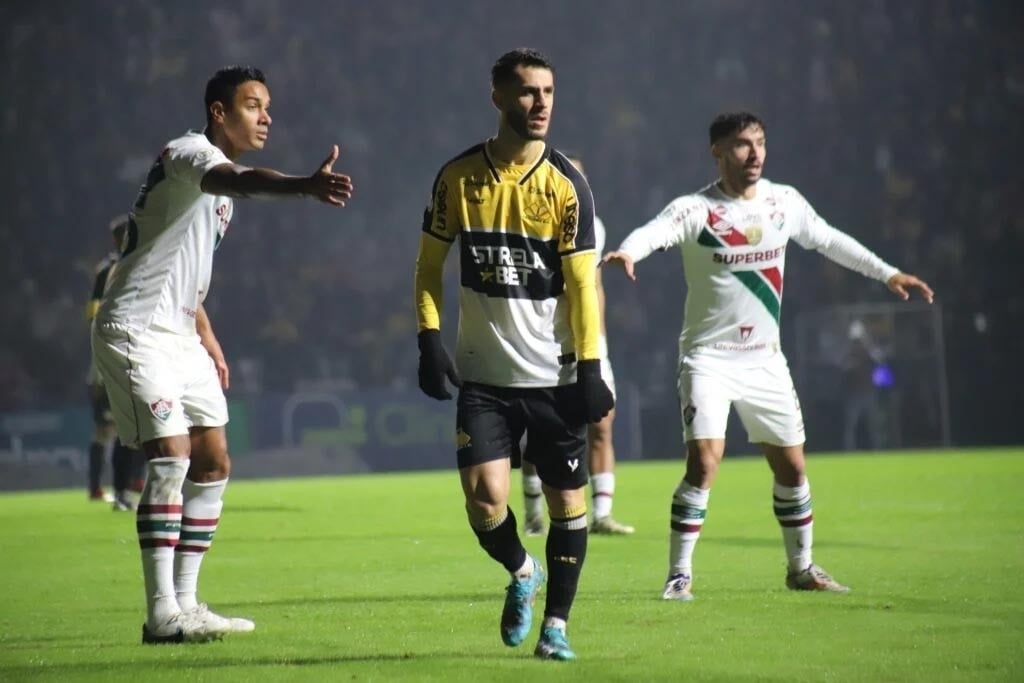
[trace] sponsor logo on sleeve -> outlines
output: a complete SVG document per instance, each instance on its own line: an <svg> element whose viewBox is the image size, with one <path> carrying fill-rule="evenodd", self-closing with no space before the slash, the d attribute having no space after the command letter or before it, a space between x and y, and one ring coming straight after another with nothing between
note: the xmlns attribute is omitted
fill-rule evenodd
<svg viewBox="0 0 1024 683"><path fill-rule="evenodd" d="M578 228L578 205L574 203L566 207L565 215L562 221L562 244L572 246L576 237Z"/></svg>

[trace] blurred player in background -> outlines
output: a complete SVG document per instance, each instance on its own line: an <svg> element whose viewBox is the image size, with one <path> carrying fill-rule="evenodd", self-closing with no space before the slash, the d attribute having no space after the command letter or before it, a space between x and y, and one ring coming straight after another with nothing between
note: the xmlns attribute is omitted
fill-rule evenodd
<svg viewBox="0 0 1024 683"><path fill-rule="evenodd" d="M590 533L617 535L626 535L634 533L634 527L616 521L612 516L613 499L615 488L615 458L612 429L615 413L614 407L599 423L587 425L587 459L593 509ZM526 517L524 527L526 534L533 536L543 534L546 528L542 483L533 464L525 460L522 464L522 479ZM611 391L615 395L615 382L609 358L606 328L605 297L601 271L598 267L596 274L596 287L599 309L601 334L600 341L601 375ZM606 229L600 218L594 215L595 251L599 258L603 253L607 236ZM582 160L576 155L568 155L570 162L585 176Z"/></svg>
<svg viewBox="0 0 1024 683"><path fill-rule="evenodd" d="M724 454L727 417L734 405L752 442L761 444L774 476L772 503L782 533L788 564L786 585L793 590L848 591L812 561L812 509L810 487L805 473L804 426L797 396L780 342L779 326L785 253L790 238L806 249L815 249L840 265L882 282L905 301L909 296L908 289L917 289L929 303L934 295L926 283L889 265L852 238L827 224L796 189L761 178L766 152L765 124L756 115L744 112L719 115L710 126L711 151L721 178L698 192L675 199L656 218L631 233L617 250L608 254L603 261L621 265L629 278L635 280L634 264L656 251L678 246L682 253L688 292L681 336L678 384L684 434L687 445L686 473L672 498L669 575L661 597L676 600L692 600L692 555L706 515L711 486Z"/></svg>
<svg viewBox="0 0 1024 683"><path fill-rule="evenodd" d="M492 69L492 102L500 113L497 137L476 145L445 164L436 177L423 226L415 276L420 388L429 396L443 401L451 398L445 380L460 386L457 409L457 461L470 525L484 550L511 574L499 630L505 645L521 645L532 627L532 604L546 577L542 565L524 549L508 501L512 461L518 459L520 438L526 433L529 441L524 457L537 467L552 520L545 551L550 577L541 632L534 654L543 659L570 660L576 657L567 640L566 627L587 549L585 437L587 423L600 421L613 407L613 397L601 376L592 193L586 181L566 157L545 143L554 101L554 72L550 61L534 50L518 49L501 56ZM461 281L459 331L455 367L442 346L440 330L443 264L452 244L459 239Z"/></svg>
<svg viewBox="0 0 1024 683"><path fill-rule="evenodd" d="M214 252L224 236L233 212L232 197L309 197L334 206L343 206L353 190L350 178L331 169L339 154L336 145L312 176L288 176L266 168L249 168L235 163L244 153L263 149L268 137L270 96L262 71L247 66L220 69L208 82L205 90L206 130L192 131L167 143L149 172L132 211L121 255L93 325L93 355L108 392L119 437L128 445L140 445L148 459L148 475L136 514L147 602L147 618L142 631L143 643L204 641L256 628L248 619L220 617L196 599L199 568L218 525L230 464L224 425L229 421L224 390L228 385L228 368L203 306L210 284Z"/></svg>
<svg viewBox="0 0 1024 683"><path fill-rule="evenodd" d="M88 376L89 397L94 426L94 431L88 454L88 491L90 500L100 500L113 503L114 511L128 511L136 509L131 491L141 491L142 457L140 452L126 447L116 436L109 400L101 378L91 358ZM86 315L91 326L103 297L107 283L119 257L118 249L127 231L128 215L123 215L112 220L109 226L115 249L101 260L97 267ZM102 474L106 454L112 447L113 497L104 491L101 484Z"/></svg>

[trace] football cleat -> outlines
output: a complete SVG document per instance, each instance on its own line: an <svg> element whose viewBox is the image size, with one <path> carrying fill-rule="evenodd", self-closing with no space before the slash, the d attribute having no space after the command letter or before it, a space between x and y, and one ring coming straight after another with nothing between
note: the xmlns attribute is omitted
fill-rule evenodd
<svg viewBox="0 0 1024 683"><path fill-rule="evenodd" d="M544 627L534 652L536 657L543 659L562 661L576 660L576 655L567 642L566 634L563 629L551 627Z"/></svg>
<svg viewBox="0 0 1024 683"><path fill-rule="evenodd" d="M114 500L114 496L102 488L97 488L88 492L88 500L93 501L112 503Z"/></svg>
<svg viewBox="0 0 1024 683"><path fill-rule="evenodd" d="M845 593L849 592L850 588L840 584L821 568L813 563L802 571L791 571L787 573L786 586L791 590L814 591Z"/></svg>
<svg viewBox="0 0 1024 683"><path fill-rule="evenodd" d="M694 597L691 592L692 578L691 574L681 573L671 575L666 582L662 595L662 600L692 601Z"/></svg>
<svg viewBox="0 0 1024 683"><path fill-rule="evenodd" d="M632 534L636 531L633 526L623 524L608 516L599 518L595 518L590 527L590 533L596 534L613 535L627 535Z"/></svg>
<svg viewBox="0 0 1024 683"><path fill-rule="evenodd" d="M527 536L533 537L543 535L546 530L546 522L543 516L530 516L526 518L524 525L524 530Z"/></svg>
<svg viewBox="0 0 1024 683"><path fill-rule="evenodd" d="M235 617L224 617L210 611L206 603L200 603L188 611L195 613L203 618L208 616L225 621L228 626L228 633L247 633L255 630L255 623L251 620L245 618Z"/></svg>
<svg viewBox="0 0 1024 683"><path fill-rule="evenodd" d="M533 605L537 595L545 579L545 573L539 562L531 556L527 556L533 564L533 571L530 576L522 579L513 576L506 589L507 593L501 617L500 625L501 637L504 644L510 647L516 647L524 641L532 627Z"/></svg>
<svg viewBox="0 0 1024 683"><path fill-rule="evenodd" d="M112 508L115 511L135 511L137 507L136 504L127 491L122 490L117 492L114 497Z"/></svg>
<svg viewBox="0 0 1024 683"><path fill-rule="evenodd" d="M220 639L232 629L228 621L208 611L202 612L195 610L190 610L177 613L159 625L151 627L148 622L143 624L142 633L142 644L163 644L197 642L207 642Z"/></svg>

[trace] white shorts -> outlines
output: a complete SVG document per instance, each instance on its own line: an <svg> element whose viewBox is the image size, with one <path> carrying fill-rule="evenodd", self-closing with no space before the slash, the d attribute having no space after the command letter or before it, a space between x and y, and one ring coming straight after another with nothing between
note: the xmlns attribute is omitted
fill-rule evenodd
<svg viewBox="0 0 1024 683"><path fill-rule="evenodd" d="M725 438L730 407L734 405L752 443L765 443L777 446L796 446L806 442L801 408L785 357L780 353L757 366L741 366L719 359L683 357L679 363L678 388L685 440Z"/></svg>
<svg viewBox="0 0 1024 683"><path fill-rule="evenodd" d="M109 397L118 436L126 446L135 447L153 439L188 434L191 427L220 427L228 422L227 404L213 361L201 344L198 335L189 336L152 330L138 332L121 326L107 324L93 326L92 337L93 359L101 375Z"/></svg>
<svg viewBox="0 0 1024 683"><path fill-rule="evenodd" d="M614 398L617 398L614 374L609 360L607 356L602 357L600 362L601 374L603 380L610 390Z"/></svg>

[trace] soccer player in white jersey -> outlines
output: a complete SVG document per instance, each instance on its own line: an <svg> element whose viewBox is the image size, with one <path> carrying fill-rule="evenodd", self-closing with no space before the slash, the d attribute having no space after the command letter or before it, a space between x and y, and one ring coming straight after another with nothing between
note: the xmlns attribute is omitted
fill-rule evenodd
<svg viewBox="0 0 1024 683"><path fill-rule="evenodd" d="M600 422L588 424L587 431L588 467L593 507L593 517L590 527L590 533L610 535L628 535L634 533L635 527L617 521L612 515L615 486L615 457L612 432L615 413L614 407ZM522 479L526 517L523 530L530 536L542 535L546 529L542 483L535 466L525 459L522 464ZM596 282L601 330L599 343L602 377L614 396L615 392L614 377L609 358L605 317L605 296L600 269L597 269ZM594 215L595 251L599 256L604 252L607 236L606 228L600 218ZM569 155L569 161L585 176L582 160L577 156Z"/></svg>
<svg viewBox="0 0 1024 683"><path fill-rule="evenodd" d="M148 477L136 511L148 613L142 636L143 643L204 641L255 628L251 620L221 618L196 599L199 567L218 523L230 468L224 425L229 421L224 391L229 385L228 367L202 304L209 289L214 251L226 232L233 210L232 197L310 197L334 206L343 206L353 190L350 177L331 171L339 153L336 145L317 171L308 177L288 176L269 169L243 167L236 162L242 154L264 148L271 124L269 92L262 72L250 67L231 67L218 71L207 84L205 93L206 127L203 132L190 132L167 143L151 168L130 215L129 230L119 262L93 324L93 357L107 388L118 433L124 444L141 446L148 460Z"/></svg>
<svg viewBox="0 0 1024 683"><path fill-rule="evenodd" d="M629 278L635 280L634 265L654 251L680 247L688 289L680 347L678 382L682 420L687 447L686 472L672 498L669 575L663 593L663 599L692 600L692 555L707 512L710 489L724 454L727 416L734 405L752 442L761 444L774 477L772 504L782 532L788 567L786 584L791 590L848 591L812 561L812 512L810 486L805 474L804 429L800 407L785 357L780 348L779 322L785 253L790 238L806 249L815 249L840 265L882 282L905 301L914 288L930 303L934 295L926 283L889 265L854 239L827 224L796 189L760 177L766 156L765 125L756 115L744 112L718 115L710 126L711 151L721 178L699 191L672 201L657 217L631 233L617 251L609 253L603 262L621 265Z"/></svg>

